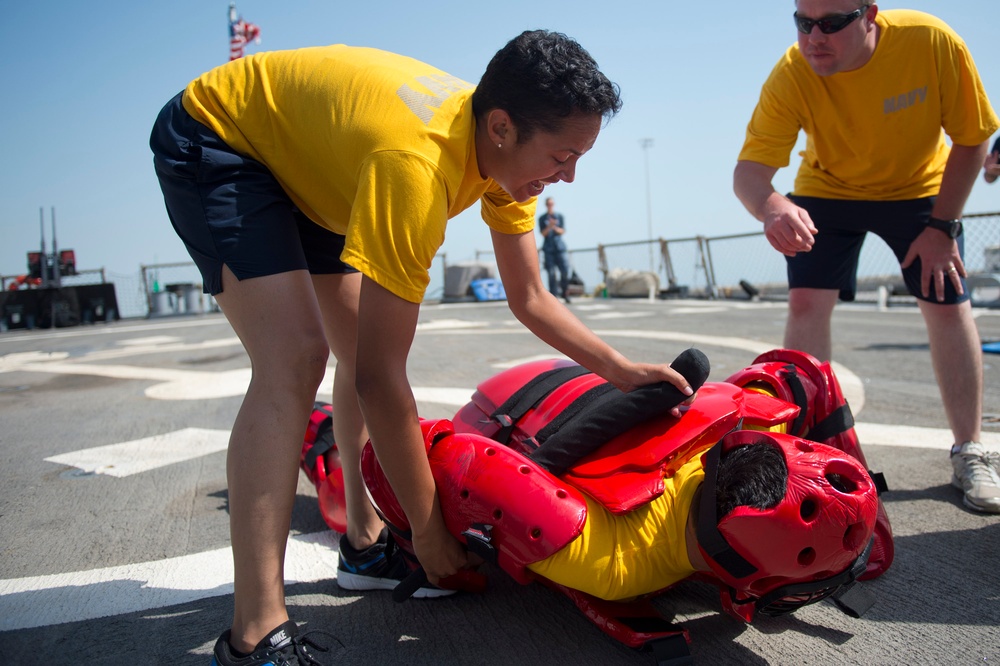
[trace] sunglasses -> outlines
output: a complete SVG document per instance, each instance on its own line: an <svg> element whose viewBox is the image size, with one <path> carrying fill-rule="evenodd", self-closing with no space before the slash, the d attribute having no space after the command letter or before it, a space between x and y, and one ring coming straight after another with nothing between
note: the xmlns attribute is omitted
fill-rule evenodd
<svg viewBox="0 0 1000 666"><path fill-rule="evenodd" d="M832 34L840 31L866 13L869 6L865 5L849 13L832 15L817 19L811 19L800 16L797 12L793 15L796 26L799 31L804 34L810 34L814 26L818 26L820 30L823 34Z"/></svg>

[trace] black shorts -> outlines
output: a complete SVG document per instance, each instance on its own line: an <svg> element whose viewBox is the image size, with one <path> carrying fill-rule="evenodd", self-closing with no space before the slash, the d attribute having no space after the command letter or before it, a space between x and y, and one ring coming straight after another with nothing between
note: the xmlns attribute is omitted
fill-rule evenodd
<svg viewBox="0 0 1000 666"><path fill-rule="evenodd" d="M339 259L344 247L344 237L316 224L299 211L269 170L260 162L236 153L211 129L192 118L182 106L179 93L161 111L152 130L150 146L154 154L154 165L164 197L169 219L201 272L205 292L215 295L222 291L222 266L226 264L239 280L304 269L313 274L331 274L357 272Z"/></svg>
<svg viewBox="0 0 1000 666"><path fill-rule="evenodd" d="M862 244L868 232L874 233L884 240L901 264L915 238L925 230L934 202L934 197L899 201L864 201L816 198L790 195L790 199L808 212L818 230L812 250L786 258L789 288L838 289L840 300L853 301L857 290L857 268ZM921 293L921 262L919 258L901 272L909 293L918 299L936 303L955 304L968 300L969 296L963 279L963 295L957 293L950 279L945 279L945 292L943 300L937 300L933 279L926 299ZM957 239L959 251L964 261L964 234Z"/></svg>

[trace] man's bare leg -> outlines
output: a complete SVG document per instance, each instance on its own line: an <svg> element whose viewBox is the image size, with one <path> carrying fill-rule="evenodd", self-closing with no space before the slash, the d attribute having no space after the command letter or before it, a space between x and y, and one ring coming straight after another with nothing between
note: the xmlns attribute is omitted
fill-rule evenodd
<svg viewBox="0 0 1000 666"><path fill-rule="evenodd" d="M832 314L839 294L838 290L796 288L789 291L789 309L785 332L784 347L806 352L822 361L830 361L832 355L831 328Z"/></svg>
<svg viewBox="0 0 1000 666"><path fill-rule="evenodd" d="M979 441L982 416L983 386L983 363L981 343L969 301L955 305L948 305L919 301L919 306L927 326L931 357L944 408L956 444L971 441Z"/></svg>

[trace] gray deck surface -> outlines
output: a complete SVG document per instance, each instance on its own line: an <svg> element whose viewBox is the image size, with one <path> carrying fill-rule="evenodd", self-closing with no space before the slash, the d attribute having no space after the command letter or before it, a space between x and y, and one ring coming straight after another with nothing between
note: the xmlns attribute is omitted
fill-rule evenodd
<svg viewBox="0 0 1000 666"><path fill-rule="evenodd" d="M224 443L249 376L249 361L224 318L218 314L0 334L0 643L6 664L208 664L212 644L231 619L231 593L225 568L229 543ZM870 584L879 602L863 619L852 619L824 602L790 616L743 625L721 613L715 588L685 583L655 603L690 629L696 664L1000 664L1000 517L967 511L950 482L947 427L928 354L925 330L916 307L839 306L834 317L834 353L871 467L884 472L892 491L885 499L896 537L896 562L886 575ZM492 568L488 593L395 604L385 592L354 594L340 591L321 563L331 561L333 537L319 516L312 485L301 475L291 532L303 549L289 556L289 566L303 566L286 590L291 614L307 630L326 630L341 641L328 658L329 664L653 664L652 656L619 645L592 626L565 599L538 585L520 586ZM786 309L783 303L579 299L571 307L589 326L633 359L667 361L688 346L697 346L712 359L712 380L722 379L781 342ZM449 417L456 411L454 396L469 395L476 384L511 362L554 353L517 323L502 303L425 305L410 360L410 376L424 417ZM92 455L115 466L87 471L81 451L158 436L193 438L202 428L207 451L130 472L120 450L100 450ZM1000 442L1000 355L985 355L984 439ZM982 339L1000 340L1000 310L976 310Z"/></svg>

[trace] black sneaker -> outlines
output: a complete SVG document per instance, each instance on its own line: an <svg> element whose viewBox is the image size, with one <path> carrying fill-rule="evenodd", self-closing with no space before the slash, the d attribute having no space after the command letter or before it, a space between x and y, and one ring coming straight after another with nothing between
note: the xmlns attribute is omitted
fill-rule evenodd
<svg viewBox="0 0 1000 666"><path fill-rule="evenodd" d="M337 584L342 589L358 591L367 590L392 590L411 573L402 550L398 546L386 528L383 528L377 541L366 549L359 551L351 546L345 534L341 536L339 548L340 552L337 576ZM446 596L454 594L456 590L446 590L431 585L427 585L418 589L412 596L416 598L430 598Z"/></svg>
<svg viewBox="0 0 1000 666"><path fill-rule="evenodd" d="M243 657L236 657L229 643L230 630L226 630L217 641L214 650L211 666L323 666L322 662L317 660L310 648L326 653L330 649L317 643L308 636L313 634L332 635L319 631L312 631L299 636L296 624L290 619L272 631L259 642L252 653Z"/></svg>

